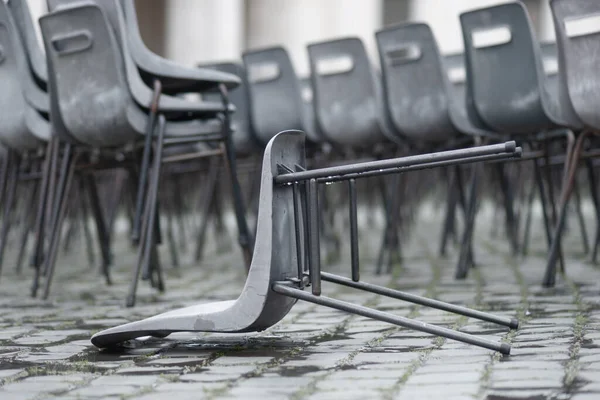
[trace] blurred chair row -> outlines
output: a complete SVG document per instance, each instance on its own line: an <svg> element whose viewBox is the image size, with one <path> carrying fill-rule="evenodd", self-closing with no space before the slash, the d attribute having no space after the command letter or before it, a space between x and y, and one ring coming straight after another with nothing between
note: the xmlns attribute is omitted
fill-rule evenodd
<svg viewBox="0 0 600 400"><path fill-rule="evenodd" d="M594 203L600 220L591 150L581 150L594 144L589 135L600 123L595 115L598 80L593 67L593 49L600 47L600 29L583 29L600 9L600 3L592 0L552 0L558 43L539 45L525 7L519 1L468 12L460 16L466 53L442 57L429 26L417 22L386 28L376 33L381 70L374 68L359 38L346 38L309 45L310 79L298 79L285 49L278 47L243 53L243 63L219 63L188 69L149 52L139 35L134 0L48 0L49 13L39 19L46 55L39 46L25 0L0 1L0 53L1 95L0 141L6 149L0 183L4 215L0 236L0 258L6 245L19 182L35 181L28 200L36 210L23 229L34 231L34 296L41 277L45 276L44 297L48 296L74 175L89 196L103 256L103 271L109 283L111 222L101 206L93 172L109 168L124 168L134 186L132 237L138 244L138 260L127 302L133 306L139 274L161 288L163 284L157 246L161 241L158 195L162 164L170 160L179 161L224 154L227 164L240 243L248 266L254 241L246 222L244 201L237 175L236 156L260 153L269 139L282 130L301 129L308 133L310 154L328 163L352 157L387 157L511 139L530 146L536 185L541 199L550 254L544 284L554 285L557 258L562 262L560 244L579 157L586 158ZM471 166L469 187L463 190L463 171L458 167L449 173L446 222L443 227L441 250L445 249L457 203L463 208L465 221L456 276L463 279L474 262L472 244L483 166ZM515 186L501 162L493 165L502 195L508 236L514 253L520 248L520 219L515 210ZM390 180L385 238L400 224L393 209L400 206L394 199L400 180ZM558 204L554 201L553 177L546 172L552 164L564 165ZM191 101L180 95L200 92L201 101ZM549 155L555 147L562 151L557 158ZM399 243L388 241L388 248Z"/></svg>
<svg viewBox="0 0 600 400"><path fill-rule="evenodd" d="M284 129L304 129L317 148L326 144L335 148L360 150L376 157L390 154L380 150L399 148L412 153L424 150L449 148L472 141L479 143L514 138L521 144L529 145L532 164L533 173L541 202L549 251L544 285L554 286L557 261L565 268L560 243L566 220L571 192L577 186L576 173L579 160L584 158L588 170L590 191L598 222L600 218L595 172L592 161L594 142L590 135L600 127L596 110L599 103L599 77L593 66L594 49L600 48L600 21L595 19L595 13L600 11L600 3L592 0L552 0L551 7L556 29L557 43L538 43L526 7L518 1L463 13L460 17L465 53L441 56L431 29L424 23L409 23L382 29L375 34L379 51L380 71L373 67L360 40L356 38L339 39L309 45L310 78L298 81L289 57L282 47L245 52L242 65L236 65L246 89L240 87L248 104L248 115L237 114L243 128L236 132L241 142L264 144L274 134ZM463 204L466 209L466 220L456 277L466 277L468 266L473 264L471 245L477 204L477 182L483 172L480 166L474 166L470 186ZM518 182L510 181L502 165L497 163L494 178L501 188L508 235L514 254L528 241L529 226L524 227L526 238L519 239L519 223L515 210L514 189ZM555 180L550 172L553 165L563 166L559 196L556 202ZM595 258L600 237L598 223L593 252ZM449 192L455 191L456 179L449 181ZM445 230L442 246L443 254L447 235ZM549 157L559 148L559 157ZM529 208L534 194L532 189L529 196Z"/></svg>

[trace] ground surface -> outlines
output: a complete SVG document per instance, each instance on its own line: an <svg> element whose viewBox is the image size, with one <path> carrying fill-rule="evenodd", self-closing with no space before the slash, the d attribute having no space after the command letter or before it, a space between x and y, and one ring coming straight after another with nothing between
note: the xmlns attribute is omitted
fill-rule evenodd
<svg viewBox="0 0 600 400"><path fill-rule="evenodd" d="M476 244L477 267L467 280L459 282L452 279L456 255L452 250L446 258L437 257L438 228L435 218L417 227L404 247L405 263L390 276L372 275L374 257L363 251L363 280L519 318L523 328L512 332L489 324L372 295L324 284L324 294L494 339L510 342L514 350L507 358L491 351L300 302L283 321L265 332L243 335L205 334L181 334L115 352L100 352L89 343L90 335L99 330L184 305L235 298L244 282L237 251L210 251L200 267L188 261L178 271L168 267L167 293L158 297L142 283L138 305L134 310L122 307L134 253L125 245L117 246L115 285L107 289L95 271L85 270L84 251L61 256L51 302L28 299L30 270L19 277L14 274L9 262L5 263L0 289L0 399L134 399L145 400L171 398L181 399L395 399L600 399L600 270L585 261L579 241L571 237L566 244L568 279L562 279L555 289L542 289L539 285L543 272L545 248L541 233L534 236L528 258L512 258L503 235L490 235L491 219L480 221ZM347 263L326 267L334 271L350 270Z"/></svg>

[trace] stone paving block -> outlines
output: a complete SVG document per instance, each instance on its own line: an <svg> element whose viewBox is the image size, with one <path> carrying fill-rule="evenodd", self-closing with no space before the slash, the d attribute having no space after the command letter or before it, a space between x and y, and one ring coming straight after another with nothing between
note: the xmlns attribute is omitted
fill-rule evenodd
<svg viewBox="0 0 600 400"><path fill-rule="evenodd" d="M28 378L23 380L16 382L6 384L1 388L5 391L10 392L29 392L34 391L40 393L45 393L60 392L75 388L74 384L67 382L53 381L55 382L42 381L38 381Z"/></svg>
<svg viewBox="0 0 600 400"><path fill-rule="evenodd" d="M511 336L513 343L513 355L497 359L494 352L448 340L441 342L431 335L305 303L299 302L284 320L265 332L238 335L183 333L149 341L116 354L96 351L88 341L92 331L186 305L236 297L243 283L243 272L236 267L232 255L208 255L202 269L191 261L168 279L168 293L158 296L146 285L140 285L139 306L133 309L122 308L122 293L131 271L115 264L115 285L109 289L90 279L85 270L61 280L63 287L52 304L19 296L29 290L29 277L7 277L15 284L5 286L0 302L0 356L0 386L5 378L7 389L0 387L0 400L44 398L44 390L67 388L59 397L70 400L92 398L153 400L174 397L184 399L285 399L289 398L360 399L382 398L447 400L462 399L507 399L542 398L586 400L600 393L600 360L596 341L600 341L600 270L577 260L569 261L568 275L579 289L560 283L555 290L540 289L539 279L544 267L545 237L537 234L528 257L507 265L508 245L497 238L483 246L477 244L487 240L489 234L477 235L476 254L480 269L463 282L455 281L447 259L437 259L430 228L438 234L439 225L420 225L405 248L407 261L396 278L373 275L371 265L361 272L365 281L397 287L419 295L431 294L440 299L512 317L527 304L527 320L515 334L493 324L458 317L441 311L325 284L325 294L357 303L368 303L389 312L447 326L460 322L461 330L494 340ZM579 376L568 394L562 382L572 355L573 327L580 309L586 310L588 321L578 356ZM348 264L345 260L327 270L348 272ZM136 254L114 258L134 265ZM65 258L65 273L74 259ZM36 376L24 377L26 371L35 372ZM399 380L410 374L406 382Z"/></svg>
<svg viewBox="0 0 600 400"><path fill-rule="evenodd" d="M99 398L103 399L110 396L123 397L131 395L137 392L139 388L135 386L118 385L114 386L111 385L107 386L99 386L95 385L77 389L69 392L69 396L77 398Z"/></svg>

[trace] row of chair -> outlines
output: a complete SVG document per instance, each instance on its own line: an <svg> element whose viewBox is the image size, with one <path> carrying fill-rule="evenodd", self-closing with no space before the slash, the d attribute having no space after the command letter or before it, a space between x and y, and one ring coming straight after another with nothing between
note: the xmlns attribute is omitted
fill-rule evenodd
<svg viewBox="0 0 600 400"><path fill-rule="evenodd" d="M583 92L573 78L579 67L568 63L582 45L591 46L597 41L593 31L570 37L564 21L591 15L587 0L552 1L558 44L537 44L525 7L519 1L461 14L466 53L442 57L430 28L426 24L412 23L386 28L376 33L381 70L374 69L360 40L348 38L309 45L310 78L298 80L286 51L279 47L243 53L243 63L206 64L196 69L185 68L151 53L141 40L133 0L90 1L48 0L50 13L40 19L46 56L38 45L32 20L24 0L12 0L0 6L3 55L0 72L10 84L0 98L8 111L0 133L0 141L9 150L1 179L4 211L0 253L6 245L18 179L23 170L40 175L38 208L32 229L36 240L32 262L36 272L34 294L41 274L46 274L45 297L49 289L69 198L71 182L76 172L86 180L101 245L104 275L109 282L111 224L99 203L92 171L116 167L126 169L134 185L133 239L140 243L138 261L127 304L133 304L138 274L163 286L156 244L162 242L157 198L162 166L170 157L163 155L163 144L176 145L172 151L185 151L173 160L226 154L240 242L249 266L253 239L245 219L245 206L236 173L236 157L260 152L277 131L297 128L307 132L311 155L327 154L325 162L332 162L332 155L382 157L453 148L513 138L531 146L536 182L544 209L544 218L551 254L544 284L554 284L554 261L560 253L560 241L577 160L588 135L580 134L576 143L573 134L594 129L577 96ZM482 168L474 165L467 193L463 193L460 168L450 173L447 217L442 236L442 250L451 230L453 210L459 202L466 213L456 277L465 277L473 259L472 241ZM496 164L509 237L515 252L519 246L514 187L501 164ZM554 183L541 169L554 163L566 164L559 210L555 210L553 191L543 187ZM548 140L568 138L567 155L556 162L548 156ZM398 227L393 196L399 187L393 187L384 236ZM190 101L178 95L193 92L202 94L202 101ZM397 240L387 242L388 248L398 245ZM589 181L595 194L595 178ZM591 69L585 71L592 80Z"/></svg>
<svg viewBox="0 0 600 400"><path fill-rule="evenodd" d="M575 184L576 168L583 146L594 146L589 136L599 126L593 110L597 101L596 77L590 50L600 46L598 32L593 25L593 13L600 5L590 0L571 1L556 0L551 3L557 38L557 43L538 43L525 5L518 1L463 13L460 18L465 48L464 54L441 55L430 27L422 23L409 23L382 29L376 34L381 70L375 70L360 40L356 38L339 39L309 45L310 77L301 81L297 78L288 55L282 47L245 52L242 57L243 65L236 65L244 85L236 90L248 92L242 96L247 100L248 115L237 114L242 129L236 132L240 141L264 144L274 133L284 129L303 129L318 148L325 143L336 148L357 148L377 157L383 156L376 147L399 148L412 153L434 148L450 148L464 137L484 142L513 138L530 147L536 185L539 190L550 254L543 284L554 285L557 258L561 259L560 238L564 229L570 194ZM476 207L477 179L483 171L475 170L472 175L468 197L467 225L463 236L457 276L465 277L471 256L471 245ZM515 213L513 186L500 165L498 170L510 242L516 254L519 246L518 223ZM557 205L551 175L543 173L543 164L548 171L552 164L564 164L560 195ZM566 141L567 152L559 159L550 159L553 140ZM590 156L587 162L590 177L589 182L595 209L600 210L597 199L594 170ZM594 242L594 255L598 247L598 232ZM593 156L588 150L584 155Z"/></svg>

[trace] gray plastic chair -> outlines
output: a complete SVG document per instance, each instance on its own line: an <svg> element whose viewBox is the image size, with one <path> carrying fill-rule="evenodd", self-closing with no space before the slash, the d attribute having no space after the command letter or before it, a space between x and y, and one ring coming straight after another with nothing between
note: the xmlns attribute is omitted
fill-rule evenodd
<svg viewBox="0 0 600 400"><path fill-rule="evenodd" d="M64 129L86 146L106 148L119 148L144 137L150 138L155 127L149 120L148 112L137 103L131 90L132 86L129 80L136 72L127 56L127 44L124 40L120 45L109 21L99 5L88 3L68 8L62 8L40 19L48 63L51 90L57 113L64 123ZM222 118L202 120L166 121L162 113L159 117L159 138L157 142L162 146L162 135L168 142L221 141L226 137ZM204 116L209 109L209 115L218 116L216 108L205 102L198 102L193 105ZM123 29L121 8L115 6L120 23L116 28ZM152 179L157 180L159 168L154 167ZM162 106L153 108L155 112L162 112ZM226 110L225 103L221 102L220 111ZM161 151L157 151L156 160L160 160ZM152 231L152 223L144 229ZM147 214L149 218L154 218L154 212ZM149 256L144 258L144 263L149 262ZM252 248L249 239L246 248ZM147 103L145 107L150 108L153 104ZM156 202L149 197L150 204ZM148 190L148 197L151 191L152 184ZM55 263L50 262L50 269ZM199 114L193 113L195 119ZM142 167L142 175L146 169Z"/></svg>
<svg viewBox="0 0 600 400"><path fill-rule="evenodd" d="M552 0L550 4L554 21L558 49L560 98L564 108L573 112L575 117L579 118L586 128L600 130L600 114L597 106L600 102L600 83L597 77L597 71L593 55L600 47L600 43L595 16L600 10L600 4L596 1L577 0L569 1Z"/></svg>
<svg viewBox="0 0 600 400"><path fill-rule="evenodd" d="M256 152L260 149L258 139L254 136L250 128L249 116L248 89L246 79L246 73L243 65L233 62L221 62L223 63L203 64L199 65L199 68L206 69L212 69L230 74L239 78L242 84L229 91L229 99L236 111L232 114L231 121L233 132L232 137L236 152L241 155L248 155ZM220 94L207 92L202 94L203 101L220 101Z"/></svg>
<svg viewBox="0 0 600 400"><path fill-rule="evenodd" d="M0 233L0 271L3 264L3 258L10 230L13 224L12 212L17 198L17 187L19 183L20 173L24 172L23 167L28 165L21 162L25 159L35 160L51 138L51 129L47 119L36 109L36 105L42 108L47 107L47 101L34 81L33 75L30 73L23 44L14 20L5 3L0 1L0 107L1 111L0 120L0 142L6 149L4 156L1 174L0 195L3 215ZM17 200L34 204L35 198L31 196L30 200L22 198ZM27 221L24 228L25 236L30 229ZM26 250L22 242L20 253ZM29 165L28 170L34 170Z"/></svg>
<svg viewBox="0 0 600 400"><path fill-rule="evenodd" d="M373 70L362 41L357 38L345 38L312 44L307 47L309 56L314 107L318 130L326 140L336 145L363 148L371 148L372 146L393 141L404 144L405 142L390 129L384 109L380 83Z"/></svg>
<svg viewBox="0 0 600 400"><path fill-rule="evenodd" d="M465 59L469 80L467 102L472 104L483 123L495 131L506 134L531 134L569 125L552 105L546 86L539 45L535 37L525 6L519 2L512 2L487 8L470 11L460 15L463 37L465 45Z"/></svg>
<svg viewBox="0 0 600 400"><path fill-rule="evenodd" d="M122 36L127 38L132 56L142 75L147 85L151 87L155 79L161 80L165 93L198 92L217 87L220 84L224 84L229 88L239 85L239 79L232 75L214 71L186 67L152 53L145 45L139 32L134 0L117 0L125 14L125 18L127 22L127 33ZM98 3L107 12L107 16L113 26L117 26L119 16L113 2L98 1ZM81 4L83 0L47 0L48 10L53 11L58 8ZM120 40L121 33L117 31ZM97 0L84 0L88 2Z"/></svg>
<svg viewBox="0 0 600 400"><path fill-rule="evenodd" d="M250 122L252 131L257 139L264 147L274 135L281 131L289 129L296 129L303 130L305 125L303 115L300 90L298 80L289 56L285 49L281 47L274 47L265 49L247 51L243 53L242 57L247 76L250 114Z"/></svg>
<svg viewBox="0 0 600 400"><path fill-rule="evenodd" d="M458 133L449 114L451 100L448 96L444 69L434 37L428 25L423 23L410 23L386 28L376 32L376 36L381 66L384 98L384 102L394 128L398 134L404 136L417 143L442 143L454 138Z"/></svg>
<svg viewBox="0 0 600 400"><path fill-rule="evenodd" d="M32 18L27 1L28 0L9 0L7 4L13 16L28 54L30 67L31 67L38 81L45 87L47 79L46 61L36 34Z"/></svg>
<svg viewBox="0 0 600 400"><path fill-rule="evenodd" d="M600 13L600 4L595 1L578 0L568 1L552 0L550 4L554 21L558 49L559 79L558 87L562 109L574 120L580 122L583 128L567 156L567 164L565 168L565 178L560 198L558 220L554 230L543 282L544 286L554 286L556 277L556 263L560 253L560 243L566 219L568 201L574 186L579 163L586 140L590 134L598 134L600 123L597 107L600 102L600 88L597 77L595 56L600 49L598 22L598 13ZM586 159L590 187L597 214L596 219L600 223L600 206L597 194L596 180L593 166L590 159ZM600 238L600 231L597 230L592 258L595 258Z"/></svg>
<svg viewBox="0 0 600 400"><path fill-rule="evenodd" d="M318 178L323 185L329 179L352 182L363 173L383 173L387 169L402 166L424 167L437 161L453 162L459 160L502 159L511 158L520 154L513 142L482 148L388 160L311 170L305 170L304 135L297 131L287 131L276 135L265 148L261 178L261 188L256 245L249 273L241 294L236 300L196 305L160 314L153 317L104 330L92 336L91 341L95 346L103 348L116 346L127 340L148 336L163 337L175 332L190 331L240 333L264 330L281 320L299 299L316 304L413 329L438 335L509 354L511 345L491 341L471 335L328 297L321 294L321 280L393 298L460 314L517 329L519 324L516 319L497 316L359 281L357 236L353 234L352 247L352 279L320 271L318 215L314 207L318 205ZM356 228L356 208L351 208L352 230ZM355 200L356 192L351 191L351 205Z"/></svg>
<svg viewBox="0 0 600 400"><path fill-rule="evenodd" d="M50 134L48 124L27 100L28 89L33 89L34 87L27 63L27 58L16 27L6 4L2 3L0 7L1 41L0 72L0 80L2 84L0 99L0 107L2 114L0 121L0 141L8 148L19 151L24 151L36 149L49 140Z"/></svg>

